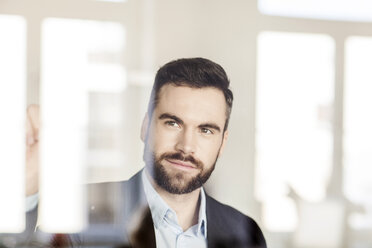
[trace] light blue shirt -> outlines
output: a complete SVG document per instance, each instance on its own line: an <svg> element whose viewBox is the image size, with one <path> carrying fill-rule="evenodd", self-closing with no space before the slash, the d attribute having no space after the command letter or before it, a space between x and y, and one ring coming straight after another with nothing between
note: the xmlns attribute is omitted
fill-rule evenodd
<svg viewBox="0 0 372 248"><path fill-rule="evenodd" d="M167 247L172 248L187 248L191 247L200 248L207 248L207 230L206 207L205 193L202 187L201 189L200 196L200 203L198 224L191 227L184 232L178 223L177 216L176 214L160 196L152 186L144 170L142 172L142 180L146 197L150 208L154 225L156 244L157 248L163 248Z"/></svg>

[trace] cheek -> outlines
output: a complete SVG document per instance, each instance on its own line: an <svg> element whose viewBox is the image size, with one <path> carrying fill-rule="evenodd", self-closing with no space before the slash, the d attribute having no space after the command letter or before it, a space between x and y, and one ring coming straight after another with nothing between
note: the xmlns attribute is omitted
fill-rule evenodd
<svg viewBox="0 0 372 248"><path fill-rule="evenodd" d="M159 128L154 130L152 137L152 143L151 143L155 150L164 151L171 151L174 147L177 141L177 135L178 135L176 131L170 131Z"/></svg>
<svg viewBox="0 0 372 248"><path fill-rule="evenodd" d="M205 165L209 167L210 166L215 162L219 152L221 145L221 144L220 140L216 141L218 140L213 141L209 140L210 141L205 141L198 143L200 144L199 146L198 157Z"/></svg>

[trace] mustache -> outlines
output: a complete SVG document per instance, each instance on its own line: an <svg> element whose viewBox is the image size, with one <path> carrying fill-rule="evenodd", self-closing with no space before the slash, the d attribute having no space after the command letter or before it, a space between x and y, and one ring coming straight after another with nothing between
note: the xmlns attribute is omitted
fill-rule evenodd
<svg viewBox="0 0 372 248"><path fill-rule="evenodd" d="M161 155L160 160L160 161L164 159L178 160L186 162L189 162L195 165L197 169L198 168L203 168L203 164L200 160L196 159L192 156L191 155L185 156L181 153L177 152L178 153L165 153Z"/></svg>

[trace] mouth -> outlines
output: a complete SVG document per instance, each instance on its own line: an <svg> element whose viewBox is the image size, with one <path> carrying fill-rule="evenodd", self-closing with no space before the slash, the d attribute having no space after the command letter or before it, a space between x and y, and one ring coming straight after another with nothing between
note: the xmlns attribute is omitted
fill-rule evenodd
<svg viewBox="0 0 372 248"><path fill-rule="evenodd" d="M180 169L187 170L193 170L198 168L193 164L189 162L186 162L181 160L169 159L164 159L173 166Z"/></svg>

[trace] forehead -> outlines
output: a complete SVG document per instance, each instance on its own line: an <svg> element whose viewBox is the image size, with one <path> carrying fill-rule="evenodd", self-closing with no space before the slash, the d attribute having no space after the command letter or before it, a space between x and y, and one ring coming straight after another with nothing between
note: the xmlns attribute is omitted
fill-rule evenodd
<svg viewBox="0 0 372 248"><path fill-rule="evenodd" d="M193 88L185 86L178 86L171 84L165 84L160 90L158 96L158 102L155 111L158 114L167 113L176 114L180 119L201 122L210 122L212 121L219 125L223 128L226 118L226 104L224 95L222 91L216 88L211 87L197 88Z"/></svg>

